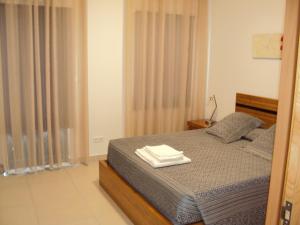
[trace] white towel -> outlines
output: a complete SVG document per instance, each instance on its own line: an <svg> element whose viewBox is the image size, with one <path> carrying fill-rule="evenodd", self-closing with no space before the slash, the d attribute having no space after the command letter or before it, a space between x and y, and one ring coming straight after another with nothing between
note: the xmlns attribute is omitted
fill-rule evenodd
<svg viewBox="0 0 300 225"><path fill-rule="evenodd" d="M135 152L137 156L138 156L143 160L152 166L152 167L157 168L165 167L170 166L179 165L192 162L190 161L192 160L188 158L184 156L183 155L183 159L175 161L165 162L160 162L146 151L144 150L146 149L137 149Z"/></svg>
<svg viewBox="0 0 300 225"><path fill-rule="evenodd" d="M157 155L159 154L156 154L150 150L149 149L147 145L146 147L142 148L142 149L157 160L157 161L162 162L171 162L175 161L182 160L184 156L183 153L178 154L173 156L162 156L164 157Z"/></svg>
<svg viewBox="0 0 300 225"><path fill-rule="evenodd" d="M144 149L146 152L158 160L158 161L163 162L173 161L182 160L184 156L182 151L178 151L171 147L167 145L162 145L158 146L145 146Z"/></svg>

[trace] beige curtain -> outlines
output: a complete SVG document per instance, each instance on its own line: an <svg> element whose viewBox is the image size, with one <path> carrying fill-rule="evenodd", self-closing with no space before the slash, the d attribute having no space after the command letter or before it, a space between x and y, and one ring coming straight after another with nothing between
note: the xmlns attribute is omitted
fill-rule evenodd
<svg viewBox="0 0 300 225"><path fill-rule="evenodd" d="M204 117L204 108L207 64L208 20L208 5L207 0L127 0L126 2L125 69L125 87L126 97L125 104L126 120L125 124L127 136L162 133L179 131L184 129L186 125L186 121L192 119L198 119Z"/></svg>
<svg viewBox="0 0 300 225"><path fill-rule="evenodd" d="M10 169L48 165L60 165L64 162L74 162L85 161L88 153L87 90L86 18L85 0L0 0L0 111L0 164L3 164L6 170Z"/></svg>

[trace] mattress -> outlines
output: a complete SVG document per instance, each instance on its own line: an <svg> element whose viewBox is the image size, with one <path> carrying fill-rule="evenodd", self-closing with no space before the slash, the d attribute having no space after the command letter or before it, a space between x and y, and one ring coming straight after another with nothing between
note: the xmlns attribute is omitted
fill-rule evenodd
<svg viewBox="0 0 300 225"><path fill-rule="evenodd" d="M147 136L111 140L108 151L108 162L117 172L124 179L175 225L196 223L202 220L208 225L215 224L229 225L234 224L263 224L268 191L268 185L271 168L271 162L242 150L250 141L242 140L229 144L224 144L217 138L208 134L203 130L188 131L172 134ZM181 165L155 169L150 166L134 154L135 150L146 145L160 145L166 144L178 150L183 151L186 156L192 159L192 163ZM249 217L256 217L255 222Z"/></svg>

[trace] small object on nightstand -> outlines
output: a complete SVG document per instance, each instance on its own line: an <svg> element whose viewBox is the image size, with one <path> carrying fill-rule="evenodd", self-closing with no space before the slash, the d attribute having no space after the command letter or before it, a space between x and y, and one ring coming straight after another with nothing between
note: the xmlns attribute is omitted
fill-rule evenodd
<svg viewBox="0 0 300 225"><path fill-rule="evenodd" d="M187 123L189 131L190 130L198 129L202 129L211 127L214 123L214 121L211 121L211 123L207 123L208 120L202 119L198 120L196 120L188 121Z"/></svg>
<svg viewBox="0 0 300 225"><path fill-rule="evenodd" d="M216 97L214 94L213 96L209 98L210 102L213 102L214 104L214 109L210 117L210 119L208 119L204 122L207 124L207 127L211 127L215 122L213 119L214 116L217 110L218 106L217 102Z"/></svg>

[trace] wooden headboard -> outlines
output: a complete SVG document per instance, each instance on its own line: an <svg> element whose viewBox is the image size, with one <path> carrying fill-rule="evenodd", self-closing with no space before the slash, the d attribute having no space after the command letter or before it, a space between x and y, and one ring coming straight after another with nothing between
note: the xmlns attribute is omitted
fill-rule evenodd
<svg viewBox="0 0 300 225"><path fill-rule="evenodd" d="M271 126L276 123L277 116L278 100L267 98L237 93L236 96L236 107L235 111L238 112L243 112L254 116L264 121L266 123L261 127L266 128L267 128Z"/></svg>

